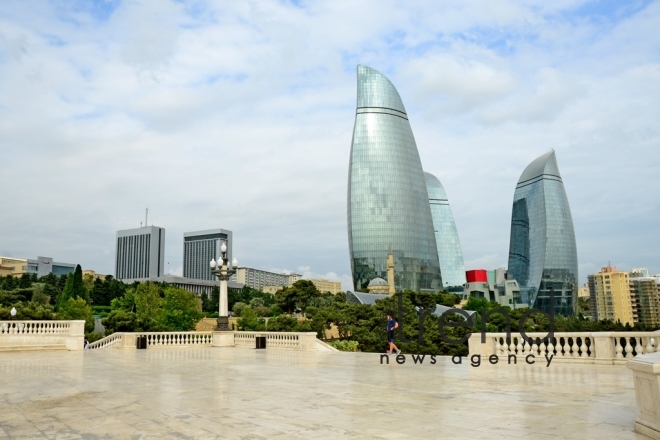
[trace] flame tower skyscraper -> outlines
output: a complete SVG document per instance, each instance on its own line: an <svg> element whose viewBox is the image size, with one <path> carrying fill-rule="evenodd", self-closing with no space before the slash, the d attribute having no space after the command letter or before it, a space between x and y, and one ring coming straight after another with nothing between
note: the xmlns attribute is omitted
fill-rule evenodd
<svg viewBox="0 0 660 440"><path fill-rule="evenodd" d="M348 230L351 265L355 289L360 290L376 277L387 279L387 257L391 251L395 261L395 285L397 290L410 289L414 290L429 289L439 290L443 287L431 212L423 169L406 111L398 92L390 81L377 70L361 65L357 67L357 108L350 156L348 194Z"/></svg>

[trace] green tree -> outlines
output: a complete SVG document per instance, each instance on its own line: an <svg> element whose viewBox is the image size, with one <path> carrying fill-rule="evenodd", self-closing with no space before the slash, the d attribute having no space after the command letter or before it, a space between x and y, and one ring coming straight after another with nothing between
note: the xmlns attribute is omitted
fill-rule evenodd
<svg viewBox="0 0 660 440"><path fill-rule="evenodd" d="M32 285L32 277L27 273L23 273L19 279L18 283L18 287L23 288L30 288Z"/></svg>
<svg viewBox="0 0 660 440"><path fill-rule="evenodd" d="M269 319L267 323L267 327L268 331L285 332L294 332L298 324L298 319L290 315L281 315L274 318Z"/></svg>
<svg viewBox="0 0 660 440"><path fill-rule="evenodd" d="M248 305L242 302L238 302L236 303L235 303L233 308L234 316L240 317L244 309L249 307Z"/></svg>
<svg viewBox="0 0 660 440"><path fill-rule="evenodd" d="M65 285L59 296L57 303L57 311L64 306L70 298L73 298L73 284L74 274L70 273L67 276Z"/></svg>
<svg viewBox="0 0 660 440"><path fill-rule="evenodd" d="M138 327L143 331L161 331L160 320L161 297L159 285L152 282L140 283L140 284L134 288L135 307L135 311Z"/></svg>
<svg viewBox="0 0 660 440"><path fill-rule="evenodd" d="M241 315L237 322L239 330L244 331L262 331L266 328L265 324L265 320L258 318L256 313L249 307L245 307L242 311Z"/></svg>
<svg viewBox="0 0 660 440"><path fill-rule="evenodd" d="M105 328L105 335L107 336L116 332L132 332L136 330L137 326L137 321L135 313L128 311L118 309L110 312L108 316L100 321Z"/></svg>
<svg viewBox="0 0 660 440"><path fill-rule="evenodd" d="M89 289L90 295L90 299L91 303L95 306L110 306L112 298L110 290L107 282L98 278L92 280L91 289Z"/></svg>
<svg viewBox="0 0 660 440"><path fill-rule="evenodd" d="M76 267L73 276L72 293L71 297L76 298L82 298L88 303L90 302L89 293L85 285L83 278L82 270L80 265L76 265Z"/></svg>
<svg viewBox="0 0 660 440"><path fill-rule="evenodd" d="M259 297L254 297L256 298L251 299L249 303L249 306L252 308L261 307L265 305L264 301L263 299Z"/></svg>
<svg viewBox="0 0 660 440"><path fill-rule="evenodd" d="M35 283L32 285L33 291L31 302L41 305L48 305L50 301L51 297L44 292L46 287L44 283Z"/></svg>
<svg viewBox="0 0 660 440"><path fill-rule="evenodd" d="M199 303L196 295L188 291L174 286L165 288L164 293L164 298L162 302L161 323L168 331L187 331L194 330L196 323L204 316L199 309Z"/></svg>
<svg viewBox="0 0 660 440"><path fill-rule="evenodd" d="M16 319L23 320L51 320L55 317L52 306L45 304L32 301L27 302L20 302L15 305L17 312ZM8 308L9 312L10 308Z"/></svg>
<svg viewBox="0 0 660 440"><path fill-rule="evenodd" d="M94 329L94 320L91 308L83 298L69 298L57 312L57 319L62 320L85 320L85 333L91 333Z"/></svg>

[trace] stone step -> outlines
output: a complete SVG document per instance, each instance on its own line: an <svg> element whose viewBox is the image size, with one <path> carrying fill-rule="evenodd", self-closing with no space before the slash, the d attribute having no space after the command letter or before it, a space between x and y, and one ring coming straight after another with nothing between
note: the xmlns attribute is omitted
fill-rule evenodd
<svg viewBox="0 0 660 440"><path fill-rule="evenodd" d="M64 344L52 344L50 345L32 345L10 346L0 346L0 352L6 352L29 351L56 351L67 350L66 345Z"/></svg>

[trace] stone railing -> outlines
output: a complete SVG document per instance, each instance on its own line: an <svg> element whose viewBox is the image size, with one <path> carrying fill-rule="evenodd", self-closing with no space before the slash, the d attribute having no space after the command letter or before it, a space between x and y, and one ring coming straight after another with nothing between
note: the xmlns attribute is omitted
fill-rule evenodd
<svg viewBox="0 0 660 440"><path fill-rule="evenodd" d="M553 355L553 361L604 364L622 364L640 354L659 352L660 332L555 332L552 339L547 338L547 333L527 333L528 338L532 338L532 345L524 340L519 333L512 333L508 339L506 333L485 333L486 342L481 344L481 334L477 333L473 334L468 341L470 355L477 354L487 357L493 354L505 358L512 354L523 358L530 354L541 357Z"/></svg>
<svg viewBox="0 0 660 440"><path fill-rule="evenodd" d="M627 362L627 366L632 370L639 416L634 423L634 427L635 431L654 439L660 439L660 352L655 352L635 357Z"/></svg>
<svg viewBox="0 0 660 440"><path fill-rule="evenodd" d="M125 348L132 349L136 348L137 336L143 336L147 337L147 347L152 348L176 348L188 346L233 346L254 348L256 344L255 337L260 336L266 336L266 348L275 348L299 350L317 350L316 332L221 332L216 334L216 338L220 333L231 338L229 343L220 345L214 342L214 332L192 331L190 332L151 332L115 333L89 345L88 349Z"/></svg>
<svg viewBox="0 0 660 440"><path fill-rule="evenodd" d="M54 349L83 350L85 320L74 320L72 321L0 321L0 350L4 351L23 350L43 350Z"/></svg>
<svg viewBox="0 0 660 440"><path fill-rule="evenodd" d="M258 332L240 331L234 333L234 344L237 346L246 346L254 348L256 343L255 338L258 336L266 336L266 348L279 348L301 350L317 350L316 332Z"/></svg>
<svg viewBox="0 0 660 440"><path fill-rule="evenodd" d="M212 340L212 332L200 332L194 331L184 332L129 332L131 333L118 332L93 343L88 346L89 349L124 348L136 348L137 337L142 336L147 337L147 346L155 348L176 348L190 346L211 346Z"/></svg>
<svg viewBox="0 0 660 440"><path fill-rule="evenodd" d="M206 345L210 346L212 342L212 331L192 331L190 332L156 332L134 333L137 336L145 336L147 339L147 346L189 346Z"/></svg>
<svg viewBox="0 0 660 440"><path fill-rule="evenodd" d="M124 333L114 333L110 335L94 342L88 345L88 349L104 349L113 347L119 345L123 344L123 337Z"/></svg>

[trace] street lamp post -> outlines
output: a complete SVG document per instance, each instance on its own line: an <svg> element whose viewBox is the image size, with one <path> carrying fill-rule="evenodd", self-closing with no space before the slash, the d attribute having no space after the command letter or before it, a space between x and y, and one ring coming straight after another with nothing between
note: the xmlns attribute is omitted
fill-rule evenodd
<svg viewBox="0 0 660 440"><path fill-rule="evenodd" d="M233 259L231 266L228 265L227 252L227 245L223 242L220 249L221 254L216 261L212 259L210 263L211 273L217 277L220 282L219 309L219 314L215 331L229 331L228 302L227 283L230 277L235 274L238 268L238 262L236 258Z"/></svg>

